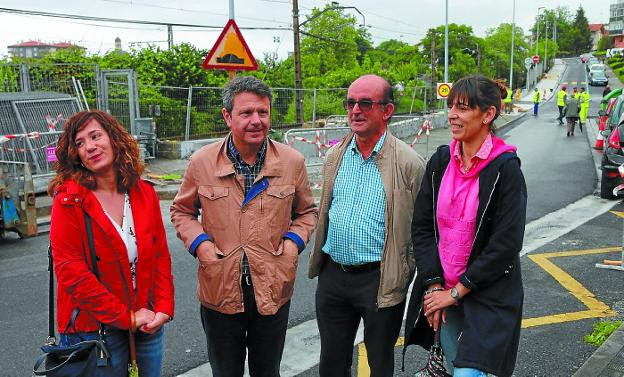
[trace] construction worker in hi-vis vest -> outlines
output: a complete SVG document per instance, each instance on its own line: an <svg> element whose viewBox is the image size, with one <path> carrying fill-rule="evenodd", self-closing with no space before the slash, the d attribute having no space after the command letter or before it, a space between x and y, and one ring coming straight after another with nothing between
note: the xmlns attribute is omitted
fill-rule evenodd
<svg viewBox="0 0 624 377"><path fill-rule="evenodd" d="M510 113L512 110L512 105L513 93L511 89L507 88L507 95L503 102L505 103L506 111L506 113Z"/></svg>
<svg viewBox="0 0 624 377"><path fill-rule="evenodd" d="M557 104L559 111L559 117L556 119L558 120L560 125L564 125L562 120L565 114L564 113L564 109L566 105L567 99L567 87L566 85L562 85L561 89L558 91L557 96Z"/></svg>
<svg viewBox="0 0 624 377"><path fill-rule="evenodd" d="M533 115L536 116L538 115L538 111L540 99L540 93L537 87L534 89L533 98L532 97L534 105L533 111L534 111Z"/></svg>
<svg viewBox="0 0 624 377"><path fill-rule="evenodd" d="M585 91L585 87L581 87L580 91L579 100L580 104L579 123L579 127L582 133L583 124L584 125L585 123L587 118L589 106L590 97L589 92Z"/></svg>

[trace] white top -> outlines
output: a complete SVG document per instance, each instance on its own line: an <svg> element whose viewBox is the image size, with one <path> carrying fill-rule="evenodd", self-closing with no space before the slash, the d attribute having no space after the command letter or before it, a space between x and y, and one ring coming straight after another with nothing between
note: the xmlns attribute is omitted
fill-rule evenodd
<svg viewBox="0 0 624 377"><path fill-rule="evenodd" d="M134 225L129 196L126 192L124 200L124 205L122 223L121 227L104 209L104 213L106 214L116 230L117 230L127 249L128 257L132 279L133 288L136 289L136 265L138 258L137 243L134 229Z"/></svg>

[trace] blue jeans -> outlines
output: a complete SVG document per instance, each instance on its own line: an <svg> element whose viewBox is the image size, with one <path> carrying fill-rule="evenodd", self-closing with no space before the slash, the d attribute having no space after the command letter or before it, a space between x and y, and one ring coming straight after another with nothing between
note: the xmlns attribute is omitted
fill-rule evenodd
<svg viewBox="0 0 624 377"><path fill-rule="evenodd" d="M457 353L459 343L459 339L461 335L464 323L463 311L457 306L451 306L446 309L446 322L441 324L440 340L442 348L444 352L446 364L447 368L454 377L486 377L487 374L477 369L471 368L454 368L453 362Z"/></svg>
<svg viewBox="0 0 624 377"><path fill-rule="evenodd" d="M151 334L140 332L135 333L135 340L137 357L137 361L140 377L160 377L164 346L164 326L155 333ZM108 366L98 368L97 373L95 377L112 377L127 376L128 372L129 354L129 335L127 330L109 329L105 330L104 342L111 355ZM60 340L60 344L66 346L78 343L83 340L89 340L98 339L99 335L95 332L83 332L78 334L71 333L65 334L61 334Z"/></svg>

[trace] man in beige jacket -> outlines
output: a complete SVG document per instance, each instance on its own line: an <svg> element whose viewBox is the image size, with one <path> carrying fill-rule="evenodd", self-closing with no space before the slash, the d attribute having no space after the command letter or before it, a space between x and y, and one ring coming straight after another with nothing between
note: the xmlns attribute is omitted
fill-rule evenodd
<svg viewBox="0 0 624 377"><path fill-rule="evenodd" d="M328 152L324 168L319 223L313 251L310 258L309 278L319 277L316 295L316 310L321 342L319 373L321 377L341 377L350 375L354 340L360 320L364 318L364 339L372 377L393 376L394 366L394 347L402 324L407 288L414 275L415 261L411 252L411 223L413 206L424 170L424 160L407 145L389 133L388 124L394 110L392 87L384 78L373 75L359 77L350 87L344 104L352 132Z"/></svg>
<svg viewBox="0 0 624 377"><path fill-rule="evenodd" d="M179 237L193 256L197 257L199 263L197 296L201 304L201 317L207 341L213 377L243 377L245 356L247 352L250 376L278 377L288 319L289 306L297 270L298 255L304 248L317 221L318 212L312 196L302 155L288 146L272 141L267 137L270 126L271 92L265 83L255 77L237 77L226 85L223 94L223 117L231 132L224 140L204 147L195 153L191 158L180 188L171 208L171 218Z"/></svg>

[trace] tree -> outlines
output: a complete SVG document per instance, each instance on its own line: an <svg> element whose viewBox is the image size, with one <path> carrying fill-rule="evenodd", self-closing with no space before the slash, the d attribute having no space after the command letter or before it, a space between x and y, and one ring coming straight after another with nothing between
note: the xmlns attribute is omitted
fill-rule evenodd
<svg viewBox="0 0 624 377"><path fill-rule="evenodd" d="M574 30L573 35L573 43L572 47L575 55L591 50L592 46L592 42L591 33L589 29L587 17L586 19L582 5L577 10L573 25Z"/></svg>
<svg viewBox="0 0 624 377"><path fill-rule="evenodd" d="M488 30L484 42L485 46L482 61L483 73L487 76L495 78L508 79L510 71L510 57L512 34L512 25L508 23L502 23L497 28ZM517 87L523 80L524 75L520 74L525 70L523 63L524 59L528 56L528 46L525 40L522 28L516 26L514 38L514 83L507 83L513 88Z"/></svg>
<svg viewBox="0 0 624 377"><path fill-rule="evenodd" d="M573 48L574 32L574 28L572 24L572 17L568 7L560 7L553 9L546 9L537 16L534 24L531 29L531 44L532 49L531 54L536 54L535 50L536 46L537 30L539 25L540 45L543 39L551 38L556 43L559 54L568 55L572 54ZM539 51L544 51L541 46ZM549 46L549 56L550 54L550 44Z"/></svg>
<svg viewBox="0 0 624 377"><path fill-rule="evenodd" d="M359 65L363 60L364 55L371 45L370 36L364 28L357 25L355 17L347 15L343 9L333 9L329 3L324 9L314 8L311 15L302 27L301 35L302 71L306 71L305 62L305 57L314 55L320 58L314 65L315 70L312 72L308 70L308 74L312 73L316 76L321 76L338 68L352 68Z"/></svg>
<svg viewBox="0 0 624 377"><path fill-rule="evenodd" d="M472 27L465 25L458 25L453 23L449 25L448 41L449 69L448 81L454 81L469 73L476 73L476 68L477 56L473 56L465 53L464 49L467 48L471 50L475 49L478 43L478 39L474 36ZM428 71L431 72L431 51L432 41L435 40L435 52L436 60L434 63L436 67L436 80L441 81L444 76L444 44L445 26L442 25L435 28L429 29L426 36L421 40L420 44L423 49L423 54L428 67ZM468 67L460 67L466 63L467 59L471 59L473 63ZM458 67L451 67L457 63Z"/></svg>
<svg viewBox="0 0 624 377"><path fill-rule="evenodd" d="M614 37L606 36L602 36L598 42L597 46L597 50L600 51L604 51L608 49L610 49L614 47Z"/></svg>

